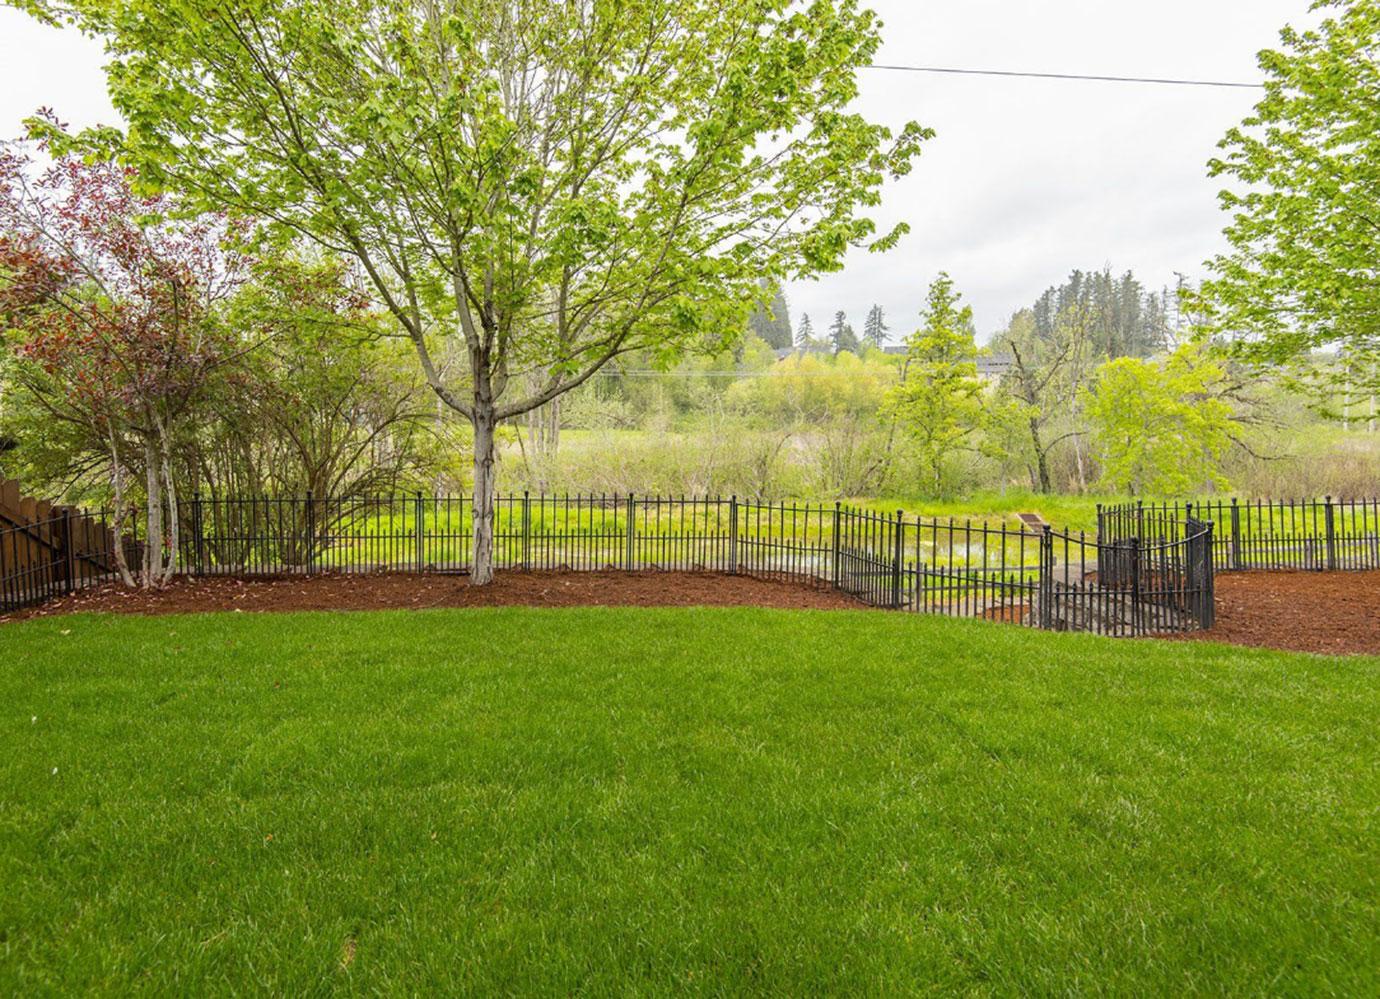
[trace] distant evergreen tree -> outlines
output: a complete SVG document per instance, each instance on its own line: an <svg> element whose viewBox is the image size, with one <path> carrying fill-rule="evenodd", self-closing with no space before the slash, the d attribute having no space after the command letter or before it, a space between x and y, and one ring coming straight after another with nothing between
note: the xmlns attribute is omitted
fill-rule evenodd
<svg viewBox="0 0 1380 999"><path fill-rule="evenodd" d="M855 354L859 353L861 345L852 327L847 321L846 314L842 311L838 311L830 328L830 344L835 355L847 351Z"/></svg>
<svg viewBox="0 0 1380 999"><path fill-rule="evenodd" d="M864 324L863 341L873 347L880 349L884 347L889 327L885 323L883 310L880 305L874 304L868 314Z"/></svg>
<svg viewBox="0 0 1380 999"><path fill-rule="evenodd" d="M1054 342L1058 322L1075 322L1086 331L1087 342L1094 355L1109 358L1125 356L1147 357L1165 350L1171 339L1166 297L1146 291L1130 270L1117 279L1108 268L1095 272L1073 271L1066 282L1045 291L1033 306L1036 337L1046 342Z"/></svg>
<svg viewBox="0 0 1380 999"><path fill-rule="evenodd" d="M814 341L814 331L812 322L808 313L802 313L801 320L796 332L795 344L802 349L808 349Z"/></svg>
<svg viewBox="0 0 1380 999"><path fill-rule="evenodd" d="M765 341L775 349L791 348L793 340L787 302L783 291L779 285L762 278L760 284L763 289L772 291L770 307L756 307L749 320L749 328L751 332Z"/></svg>

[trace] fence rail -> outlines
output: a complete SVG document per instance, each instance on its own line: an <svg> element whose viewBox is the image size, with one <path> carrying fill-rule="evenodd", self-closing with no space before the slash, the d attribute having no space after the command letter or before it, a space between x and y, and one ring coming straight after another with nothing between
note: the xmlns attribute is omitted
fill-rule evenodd
<svg viewBox="0 0 1380 999"><path fill-rule="evenodd" d="M798 581L835 588L870 606L1006 622L1029 627L1127 636L1193 630L1211 625L1214 526L1210 521L1160 524L1159 537L1105 539L973 520L920 518L862 510L838 504L771 503L716 497L522 494L498 497L495 507L493 556L496 568L513 570L705 571ZM339 572L468 573L470 568L474 508L468 498L414 494L369 497L189 498L180 504L179 571L188 575L269 576ZM19 597L0 604L7 611L109 574L110 557L82 577L63 573L67 544L59 538L49 549L50 558L19 566L0 543L0 580Z"/></svg>
<svg viewBox="0 0 1380 999"><path fill-rule="evenodd" d="M1212 525L1214 553L1218 570L1298 570L1335 571L1380 569L1380 499L1341 500L1326 496L1320 500L1246 500L1232 499L1177 503L1130 503L1098 508L1098 535L1104 540L1143 538L1174 540L1182 538L1184 526L1191 521Z"/></svg>

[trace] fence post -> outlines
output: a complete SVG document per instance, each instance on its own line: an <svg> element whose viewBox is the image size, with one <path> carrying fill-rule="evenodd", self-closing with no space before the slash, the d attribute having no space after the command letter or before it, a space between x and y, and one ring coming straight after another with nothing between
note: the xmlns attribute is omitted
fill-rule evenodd
<svg viewBox="0 0 1380 999"><path fill-rule="evenodd" d="M205 573L204 560L204 543L202 513L202 503L200 491L196 490L193 494L191 515L193 540L193 572L199 577Z"/></svg>
<svg viewBox="0 0 1380 999"><path fill-rule="evenodd" d="M730 498L729 505L730 524L729 543L729 573L737 575L739 569L739 555L738 548L739 538L738 505L736 494Z"/></svg>
<svg viewBox="0 0 1380 999"><path fill-rule="evenodd" d="M841 584L840 561L840 538L841 516L841 502L836 500L833 516L832 545L832 579L834 588L839 589Z"/></svg>
<svg viewBox="0 0 1380 999"><path fill-rule="evenodd" d="M1332 572L1337 569L1337 555L1335 531L1335 510L1331 496L1326 496L1325 501L1325 521L1327 569Z"/></svg>
<svg viewBox="0 0 1380 999"><path fill-rule="evenodd" d="M309 489L306 494L307 555L307 574L311 575L315 570L316 544L316 531L314 501L313 492Z"/></svg>
<svg viewBox="0 0 1380 999"><path fill-rule="evenodd" d="M522 516L522 563L524 571L531 571L531 537L530 492L524 489Z"/></svg>
<svg viewBox="0 0 1380 999"><path fill-rule="evenodd" d="M1214 536L1214 525L1209 521L1205 542L1204 565L1204 577L1202 584L1200 626L1207 631L1215 627L1215 569L1213 544Z"/></svg>
<svg viewBox="0 0 1380 999"><path fill-rule="evenodd" d="M1241 547L1241 535L1240 512L1237 497L1232 497L1231 528L1232 533L1231 542L1231 562L1232 568L1238 570L1242 568Z"/></svg>
<svg viewBox="0 0 1380 999"><path fill-rule="evenodd" d="M630 493L627 498L626 505L626 536L625 569L629 571L633 571L635 559L635 499L634 494Z"/></svg>
<svg viewBox="0 0 1380 999"><path fill-rule="evenodd" d="M416 568L418 573L423 572L425 567L425 546L424 503L422 494L420 490L415 493L414 517L416 526Z"/></svg>
<svg viewBox="0 0 1380 999"><path fill-rule="evenodd" d="M72 512L70 508L64 508L61 524L62 564L63 582L67 593L75 592L75 563L72 524Z"/></svg>
<svg viewBox="0 0 1380 999"><path fill-rule="evenodd" d="M1137 500L1137 516L1136 537L1144 537L1144 500Z"/></svg>
<svg viewBox="0 0 1380 999"><path fill-rule="evenodd" d="M1039 602L1038 615L1038 626L1044 630L1052 630L1054 625L1053 593L1054 589L1053 545L1051 528L1047 523L1043 529L1040 541L1039 576L1037 589Z"/></svg>
<svg viewBox="0 0 1380 999"><path fill-rule="evenodd" d="M892 581L892 608L900 609L902 601L902 568L904 553L904 512L898 509L896 517L895 536Z"/></svg>
<svg viewBox="0 0 1380 999"><path fill-rule="evenodd" d="M1108 579L1103 555L1104 545L1107 541L1104 519L1104 511L1103 504L1099 502L1096 506L1096 529L1097 577L1100 583Z"/></svg>

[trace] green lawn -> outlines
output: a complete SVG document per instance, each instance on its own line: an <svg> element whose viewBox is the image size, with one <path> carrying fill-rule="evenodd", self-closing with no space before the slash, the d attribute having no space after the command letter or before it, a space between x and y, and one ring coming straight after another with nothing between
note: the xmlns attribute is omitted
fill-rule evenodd
<svg viewBox="0 0 1380 999"><path fill-rule="evenodd" d="M697 992L1254 993L1375 994L1380 953L1380 661L1311 658L1187 644L1128 643L873 612L514 610L143 619L79 616L0 626L0 994L103 992Z"/></svg>

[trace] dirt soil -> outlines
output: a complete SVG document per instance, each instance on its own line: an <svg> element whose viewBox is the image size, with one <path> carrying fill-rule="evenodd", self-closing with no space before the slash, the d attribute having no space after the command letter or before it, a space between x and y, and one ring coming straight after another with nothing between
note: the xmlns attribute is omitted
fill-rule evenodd
<svg viewBox="0 0 1380 999"><path fill-rule="evenodd" d="M1182 637L1288 650L1334 654L1380 654L1380 571L1340 572L1273 571L1220 573L1215 579L1217 624L1212 630Z"/></svg>
<svg viewBox="0 0 1380 999"><path fill-rule="evenodd" d="M3 617L0 621L78 612L106 612L150 615L218 611L372 610L521 605L544 607L599 606L760 606L791 609L857 609L863 605L842 593L797 582L775 581L713 573L625 572L498 572L491 586L471 588L466 577L450 575L362 574L242 579L219 577L179 579L162 591L144 592L110 584Z"/></svg>

